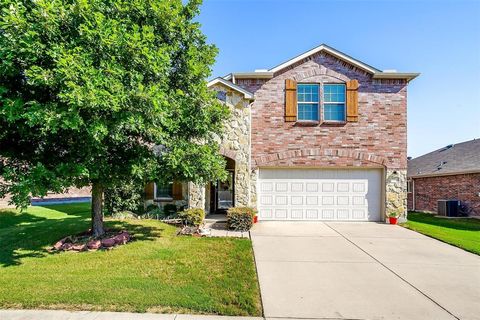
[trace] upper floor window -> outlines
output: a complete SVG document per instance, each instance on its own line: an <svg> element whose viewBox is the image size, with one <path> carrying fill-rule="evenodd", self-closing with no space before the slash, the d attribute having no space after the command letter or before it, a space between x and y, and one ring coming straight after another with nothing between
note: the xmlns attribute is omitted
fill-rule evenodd
<svg viewBox="0 0 480 320"><path fill-rule="evenodd" d="M323 103L324 115L324 121L345 121L345 108L346 110L345 101L345 84L325 84L323 90L324 88L324 99Z"/></svg>
<svg viewBox="0 0 480 320"><path fill-rule="evenodd" d="M301 120L314 121L319 121L319 84L298 84L297 91L298 112L297 119L301 121Z"/></svg>

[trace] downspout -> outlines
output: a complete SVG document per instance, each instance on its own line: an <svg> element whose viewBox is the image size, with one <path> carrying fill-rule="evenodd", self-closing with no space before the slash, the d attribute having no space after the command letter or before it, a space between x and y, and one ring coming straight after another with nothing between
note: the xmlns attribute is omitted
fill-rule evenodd
<svg viewBox="0 0 480 320"><path fill-rule="evenodd" d="M412 208L414 212L416 210L415 197L416 199L415 194L415 179L412 178Z"/></svg>

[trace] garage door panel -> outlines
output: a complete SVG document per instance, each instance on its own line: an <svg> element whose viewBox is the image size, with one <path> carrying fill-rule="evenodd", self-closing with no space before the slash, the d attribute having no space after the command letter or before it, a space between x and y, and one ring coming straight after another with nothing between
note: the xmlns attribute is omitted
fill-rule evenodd
<svg viewBox="0 0 480 320"><path fill-rule="evenodd" d="M277 205L283 206L288 204L288 196L286 195L276 195L275 198L275 205L279 206Z"/></svg>
<svg viewBox="0 0 480 320"><path fill-rule="evenodd" d="M335 210L333 209L322 209L322 219L325 220L335 220Z"/></svg>
<svg viewBox="0 0 480 320"><path fill-rule="evenodd" d="M263 180L260 184L261 186L260 190L263 192L269 192L273 191L273 182L263 182Z"/></svg>
<svg viewBox="0 0 480 320"><path fill-rule="evenodd" d="M346 182L338 182L337 185L337 192L349 192L350 190L350 183Z"/></svg>
<svg viewBox="0 0 480 320"><path fill-rule="evenodd" d="M290 190L293 192L303 192L304 190L304 183L302 182L293 182L292 181Z"/></svg>
<svg viewBox="0 0 480 320"><path fill-rule="evenodd" d="M318 183L306 183L306 192L318 192Z"/></svg>
<svg viewBox="0 0 480 320"><path fill-rule="evenodd" d="M276 208L275 211L275 218L280 220L287 219L287 214L288 210L285 208Z"/></svg>
<svg viewBox="0 0 480 320"><path fill-rule="evenodd" d="M303 198L305 197L303 196L293 195L290 197L291 201L291 205L300 206L304 204Z"/></svg>
<svg viewBox="0 0 480 320"><path fill-rule="evenodd" d="M291 213L290 218L293 220L303 220L304 218L304 214L303 209L291 209Z"/></svg>
<svg viewBox="0 0 480 320"><path fill-rule="evenodd" d="M331 182L322 182L322 192L334 192L334 187L335 183Z"/></svg>
<svg viewBox="0 0 480 320"><path fill-rule="evenodd" d="M288 183L286 182L276 182L275 185L275 191L278 192L287 192L288 190Z"/></svg>
<svg viewBox="0 0 480 320"><path fill-rule="evenodd" d="M350 201L349 200L349 196L337 196L337 205L349 205Z"/></svg>
<svg viewBox="0 0 480 320"><path fill-rule="evenodd" d="M319 216L319 209L315 208L305 209L305 216L307 220L318 220Z"/></svg>
<svg viewBox="0 0 480 320"><path fill-rule="evenodd" d="M350 220L350 216L349 209L337 209L337 220Z"/></svg>
<svg viewBox="0 0 480 320"><path fill-rule="evenodd" d="M271 220L349 220L362 221L371 220L375 221L380 220L382 170L351 170L339 169L335 170L313 169L282 169L278 170L266 169L260 169L259 182L259 202L258 206L260 219Z"/></svg>
<svg viewBox="0 0 480 320"><path fill-rule="evenodd" d="M365 220L367 219L367 215L366 211L368 211L365 209L352 209L352 219L357 220Z"/></svg>

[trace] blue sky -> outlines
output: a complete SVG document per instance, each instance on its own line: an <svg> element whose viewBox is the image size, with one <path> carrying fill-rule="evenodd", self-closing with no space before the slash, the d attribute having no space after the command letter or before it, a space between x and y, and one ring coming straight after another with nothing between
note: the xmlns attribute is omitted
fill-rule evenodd
<svg viewBox="0 0 480 320"><path fill-rule="evenodd" d="M444 1L440 0L408 1L339 1L303 0L296 1L276 0L204 0L199 20L209 42L216 44L220 51L213 69L213 76L224 75L232 71L250 71L272 67L320 44L325 43L379 69L395 69L401 72L422 72L421 76L410 83L408 91L408 155L415 157L446 145L480 137L480 1Z"/></svg>

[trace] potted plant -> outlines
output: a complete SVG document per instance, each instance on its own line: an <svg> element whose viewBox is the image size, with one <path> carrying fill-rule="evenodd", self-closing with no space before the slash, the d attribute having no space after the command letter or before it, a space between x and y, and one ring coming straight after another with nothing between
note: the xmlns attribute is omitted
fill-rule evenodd
<svg viewBox="0 0 480 320"><path fill-rule="evenodd" d="M395 211L392 212L388 214L389 219L389 223L394 225L397 224L398 216L399 218L399 213Z"/></svg>

